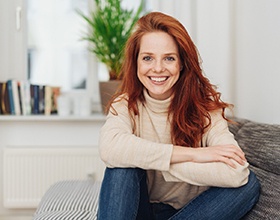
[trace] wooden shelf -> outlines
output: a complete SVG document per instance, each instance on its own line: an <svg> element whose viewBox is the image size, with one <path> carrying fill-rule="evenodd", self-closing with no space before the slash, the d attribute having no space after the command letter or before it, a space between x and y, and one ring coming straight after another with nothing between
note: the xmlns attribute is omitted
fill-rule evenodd
<svg viewBox="0 0 280 220"><path fill-rule="evenodd" d="M105 121L106 117L104 114L100 113L93 113L92 115L86 116L80 116L72 115L68 116L50 115L49 116L43 115L30 115L26 116L22 115L17 116L13 115L0 115L0 122L3 121Z"/></svg>

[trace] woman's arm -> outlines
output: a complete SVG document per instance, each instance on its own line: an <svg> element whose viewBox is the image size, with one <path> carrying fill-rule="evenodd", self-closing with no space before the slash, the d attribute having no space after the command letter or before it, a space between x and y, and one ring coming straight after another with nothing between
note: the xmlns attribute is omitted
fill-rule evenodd
<svg viewBox="0 0 280 220"><path fill-rule="evenodd" d="M222 117L220 112L216 112L212 114L212 121L211 126L204 136L202 142L205 147L201 148L194 148L174 146L171 160L171 164L169 172L162 172L166 181L172 181L187 182L191 184L198 185L228 187L236 187L246 184L249 173L248 166L244 153L239 147L232 134L229 132L227 122Z"/></svg>
<svg viewBox="0 0 280 220"><path fill-rule="evenodd" d="M151 169L165 171L169 170L170 164L170 160L173 149L173 144L166 144L158 143L140 138L134 135L132 129L132 123L128 113L127 104L126 100L121 100L123 101L118 102L113 105L118 114L116 115L109 113L107 117L106 121L100 132L99 145L99 149L101 158L105 163L109 167L139 167L145 169Z"/></svg>
<svg viewBox="0 0 280 220"><path fill-rule="evenodd" d="M173 151L171 159L171 164L177 163L188 162L206 163L211 162L222 162L232 167L232 168L236 168L236 164L232 161L234 160L241 165L244 165L246 161L245 155L243 151L238 147L234 145L222 145L218 146L215 146L203 148L192 148L188 147L176 146L173 147Z"/></svg>

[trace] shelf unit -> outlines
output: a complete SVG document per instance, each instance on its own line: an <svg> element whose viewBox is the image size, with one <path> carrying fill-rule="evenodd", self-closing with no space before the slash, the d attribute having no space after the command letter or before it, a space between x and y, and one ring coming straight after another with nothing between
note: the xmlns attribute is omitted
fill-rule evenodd
<svg viewBox="0 0 280 220"><path fill-rule="evenodd" d="M4 158L4 149L17 149L24 150L25 148L40 149L48 149L50 150L58 148L63 149L69 149L69 151L77 150L79 152L83 149L90 149L97 151L98 146L99 132L105 121L106 117L103 113L94 113L89 116L78 116L72 115L68 116L50 115L51 116L39 115L18 116L10 115L0 115L0 192L0 216L6 215L7 216L32 215L35 210L21 209L12 209L4 207L3 200L3 189L4 175L3 177L4 168L3 164Z"/></svg>

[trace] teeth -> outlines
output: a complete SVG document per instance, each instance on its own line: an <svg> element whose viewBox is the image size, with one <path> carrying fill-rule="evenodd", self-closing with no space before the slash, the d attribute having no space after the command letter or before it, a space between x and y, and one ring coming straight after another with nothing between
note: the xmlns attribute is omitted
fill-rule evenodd
<svg viewBox="0 0 280 220"><path fill-rule="evenodd" d="M151 80L158 82L161 82L166 80L168 78L166 77L151 77Z"/></svg>

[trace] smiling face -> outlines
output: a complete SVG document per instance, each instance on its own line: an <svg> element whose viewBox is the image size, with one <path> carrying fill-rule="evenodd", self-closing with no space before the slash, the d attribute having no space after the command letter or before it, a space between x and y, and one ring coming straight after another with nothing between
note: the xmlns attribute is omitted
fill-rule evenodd
<svg viewBox="0 0 280 220"><path fill-rule="evenodd" d="M150 33L146 33L141 39L140 45L140 49L137 62L137 75L139 79L148 91L149 95L153 98L160 100L166 99L172 95L172 87L177 81L179 77L180 73L180 59L177 46L174 40L171 36L164 32L152 32Z"/></svg>

